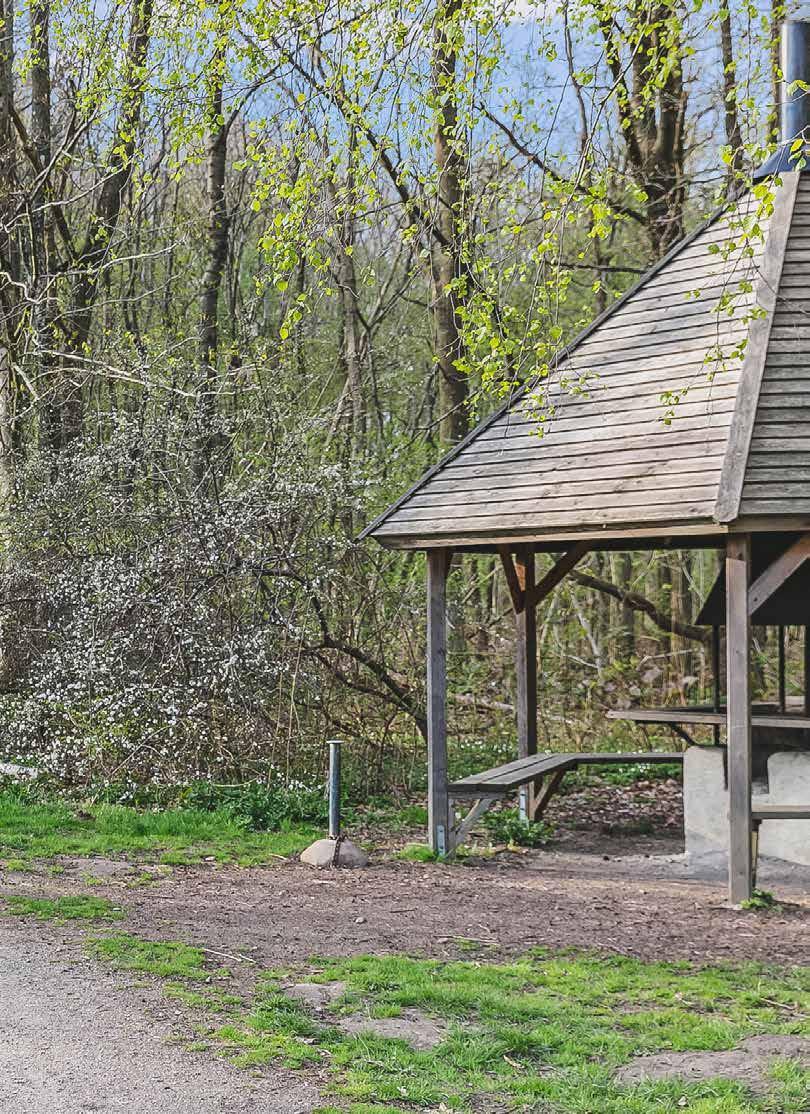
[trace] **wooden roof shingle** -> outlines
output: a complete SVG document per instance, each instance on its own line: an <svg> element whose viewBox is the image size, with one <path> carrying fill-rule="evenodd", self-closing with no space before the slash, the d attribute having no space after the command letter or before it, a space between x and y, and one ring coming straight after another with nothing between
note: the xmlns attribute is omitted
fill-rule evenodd
<svg viewBox="0 0 810 1114"><path fill-rule="evenodd" d="M543 387L543 407L553 409L541 432L532 411L532 383L476 429L361 534L395 547L422 547L647 533L718 531L742 516L810 514L810 187L810 175L784 174L770 219L759 219L762 236L741 237L741 218L755 215L757 202L750 193L685 240L559 356ZM568 384L586 377L585 393L572 392ZM669 408L663 393L674 392L681 400Z"/></svg>

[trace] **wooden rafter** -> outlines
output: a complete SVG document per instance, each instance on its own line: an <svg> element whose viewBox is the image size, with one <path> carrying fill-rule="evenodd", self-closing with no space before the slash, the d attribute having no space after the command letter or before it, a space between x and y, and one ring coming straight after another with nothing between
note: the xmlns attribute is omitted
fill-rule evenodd
<svg viewBox="0 0 810 1114"><path fill-rule="evenodd" d="M525 593L520 581L511 550L509 546L498 546L498 551L504 571L512 600L514 610L517 615L524 610L525 603Z"/></svg>

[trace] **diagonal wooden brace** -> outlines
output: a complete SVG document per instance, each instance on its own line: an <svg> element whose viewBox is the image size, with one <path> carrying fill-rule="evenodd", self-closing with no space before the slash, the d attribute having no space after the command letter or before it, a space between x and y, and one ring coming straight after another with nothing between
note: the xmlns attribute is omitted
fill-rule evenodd
<svg viewBox="0 0 810 1114"><path fill-rule="evenodd" d="M781 586L810 556L810 534L803 535L769 565L765 570L750 586L748 592L748 615L752 616L756 610L774 594Z"/></svg>
<svg viewBox="0 0 810 1114"><path fill-rule="evenodd" d="M582 542L565 551L555 564L533 588L528 595L522 583L509 546L497 546L506 577L515 613L519 614L526 608L534 608L548 596L551 592L591 549L590 544Z"/></svg>

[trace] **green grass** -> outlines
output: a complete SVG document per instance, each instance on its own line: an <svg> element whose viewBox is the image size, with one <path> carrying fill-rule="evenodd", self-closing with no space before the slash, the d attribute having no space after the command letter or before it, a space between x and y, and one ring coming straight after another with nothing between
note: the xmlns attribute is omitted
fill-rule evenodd
<svg viewBox="0 0 810 1114"><path fill-rule="evenodd" d="M213 972L202 951L179 943L152 943L120 934L92 944L93 954L122 966L165 978L169 995L208 1013L209 1029L202 1034L209 1048L245 1068L274 1063L302 1069L315 1065L331 1079L319 1114L403 1114L421 1109L472 1110L475 1105L548 1114L659 1114L686 1108L694 1114L795 1114L808 1109L810 1074L788 1060L774 1063L768 1096L753 1098L737 1083L721 1079L689 1084L675 1080L622 1086L613 1081L616 1070L639 1055L663 1051L719 1051L734 1048L746 1036L765 1033L810 1033L805 1007L810 993L810 970L777 971L754 966L694 968L686 964L650 964L617 956L534 953L514 963L442 962L394 956L312 960L306 978L346 985L330 1020L314 1016L283 992L284 972L263 972L248 1007L220 991L207 1003L205 979L227 977L227 972ZM370 1017L391 1017L413 1009L443 1021L447 1036L431 1051L416 1051L404 1042L365 1033L347 1035L338 1027L341 1013L362 1013ZM224 1011L230 1015L226 1024L216 1017Z"/></svg>
<svg viewBox="0 0 810 1114"><path fill-rule="evenodd" d="M213 970L207 965L204 950L176 941L149 941L128 934L121 933L88 941L87 949L92 956L110 963L118 969L142 972L159 978L197 982L205 982L212 978L227 979L230 973L224 968Z"/></svg>
<svg viewBox="0 0 810 1114"><path fill-rule="evenodd" d="M43 920L65 921L70 920L101 920L106 921L123 919L124 911L106 899L81 895L50 898L33 898L14 895L3 899L10 914L21 916L33 916Z"/></svg>
<svg viewBox="0 0 810 1114"><path fill-rule="evenodd" d="M0 793L0 860L11 860L18 865L59 856L134 855L143 861L182 865L211 858L218 862L234 862L244 866L262 864L299 852L321 833L307 826L274 832L248 831L240 820L227 810L209 811L181 808L158 811L144 811L121 805L84 805L80 812L63 802L33 803L11 792Z"/></svg>
<svg viewBox="0 0 810 1114"><path fill-rule="evenodd" d="M407 861L423 863L437 861L439 855L426 844L411 843L405 846L402 850L398 852L397 857L402 860Z"/></svg>

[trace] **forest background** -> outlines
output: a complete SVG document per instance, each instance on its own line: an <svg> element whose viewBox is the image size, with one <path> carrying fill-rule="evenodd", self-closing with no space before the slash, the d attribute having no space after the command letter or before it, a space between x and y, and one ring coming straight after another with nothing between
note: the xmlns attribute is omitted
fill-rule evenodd
<svg viewBox="0 0 810 1114"><path fill-rule="evenodd" d="M780 7L698 0L573 0L544 4L487 0L186 0L2 0L0 44L0 759L39 766L57 781L131 801L162 785L270 779L308 782L322 771L324 739L344 737L351 786L362 795L421 783L425 769L423 557L356 543L360 528L521 383L551 367L555 352L729 194L742 188L774 138ZM715 553L596 554L540 609L540 747L591 748L621 743L606 707L704 698L710 683L707 632L691 623L717 569ZM497 560L456 557L451 577L451 763L461 772L513 754L513 614ZM757 631L758 688L774 687L765 633ZM662 373L661 423L678 419ZM796 630L787 647L794 675L801 653ZM538 407L538 430L555 419Z"/></svg>

